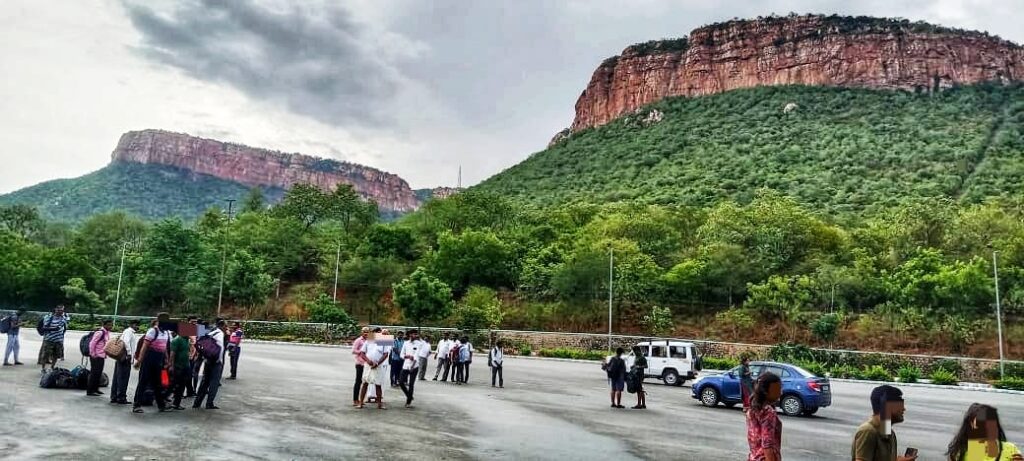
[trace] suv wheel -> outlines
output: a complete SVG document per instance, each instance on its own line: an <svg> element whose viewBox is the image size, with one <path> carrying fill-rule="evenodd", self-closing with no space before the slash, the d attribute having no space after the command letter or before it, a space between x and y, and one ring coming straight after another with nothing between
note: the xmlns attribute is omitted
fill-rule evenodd
<svg viewBox="0 0 1024 461"><path fill-rule="evenodd" d="M804 409L803 404L800 398L794 395L786 395L781 401L781 407L784 413L788 416L796 416L802 413Z"/></svg>
<svg viewBox="0 0 1024 461"><path fill-rule="evenodd" d="M675 369L669 369L664 372L662 378L665 384L671 386L678 386L682 384L679 375Z"/></svg>
<svg viewBox="0 0 1024 461"><path fill-rule="evenodd" d="M716 389L710 386L706 386L701 390L700 397L701 403L706 406L711 407L716 406L719 400L719 395Z"/></svg>

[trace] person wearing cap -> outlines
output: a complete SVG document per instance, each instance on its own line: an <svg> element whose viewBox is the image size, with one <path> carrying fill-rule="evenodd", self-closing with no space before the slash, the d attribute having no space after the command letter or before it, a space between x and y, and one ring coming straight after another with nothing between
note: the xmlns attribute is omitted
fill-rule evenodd
<svg viewBox="0 0 1024 461"><path fill-rule="evenodd" d="M367 326L361 328L360 335L353 341L352 348L352 354L354 358L356 374L355 379L355 384L353 392L353 406L358 407L360 403L360 392L363 380L363 375L366 363L365 359L361 352L368 336L372 330Z"/></svg>
<svg viewBox="0 0 1024 461"><path fill-rule="evenodd" d="M888 385L882 385L875 388L872 392L870 398L873 414L869 420L860 425L854 438L851 451L853 461L913 461L917 459L917 455L907 456L898 456L898 444L896 434L892 430L892 425L902 423L904 419L905 406L902 391L895 387Z"/></svg>

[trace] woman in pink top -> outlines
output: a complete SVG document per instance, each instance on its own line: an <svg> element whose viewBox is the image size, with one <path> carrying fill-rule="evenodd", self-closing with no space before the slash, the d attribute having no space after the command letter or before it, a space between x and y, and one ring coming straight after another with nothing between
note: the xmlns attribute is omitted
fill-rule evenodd
<svg viewBox="0 0 1024 461"><path fill-rule="evenodd" d="M170 337L169 331L161 330L159 320L154 320L143 339L141 349L135 359L134 367L140 370L133 405L133 413L143 413L142 407L143 397L147 389L152 389L155 402L161 412L167 411L166 406L165 390L161 383L161 371L168 366L167 350ZM160 314L159 318L164 318L168 314Z"/></svg>
<svg viewBox="0 0 1024 461"><path fill-rule="evenodd" d="M106 358L105 348L110 335L110 330L113 324L111 320L105 320L100 328L93 333L89 343L89 347L90 365L91 369L88 381L86 396L99 396L104 394L99 389Z"/></svg>
<svg viewBox="0 0 1024 461"><path fill-rule="evenodd" d="M780 377L772 373L766 372L756 380L750 408L746 413L747 425L747 437L750 450L748 461L781 461L781 441L782 425L776 413L775 406L781 396L781 382Z"/></svg>

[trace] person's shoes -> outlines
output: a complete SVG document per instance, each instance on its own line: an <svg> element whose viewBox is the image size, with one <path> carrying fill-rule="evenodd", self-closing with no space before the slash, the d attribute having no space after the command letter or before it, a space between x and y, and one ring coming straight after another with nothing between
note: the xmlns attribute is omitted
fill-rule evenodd
<svg viewBox="0 0 1024 461"><path fill-rule="evenodd" d="M144 410L140 407L133 407L132 412L135 413L140 414L144 413Z"/></svg>
<svg viewBox="0 0 1024 461"><path fill-rule="evenodd" d="M164 412L168 412L173 411L172 408L169 407L159 408L159 412L163 413Z"/></svg>
<svg viewBox="0 0 1024 461"><path fill-rule="evenodd" d="M232 376L227 377L229 378L225 378L228 380L236 380L236 377Z"/></svg>
<svg viewBox="0 0 1024 461"><path fill-rule="evenodd" d="M503 388L504 386L503 385L499 385L499 388Z"/></svg>
<svg viewBox="0 0 1024 461"><path fill-rule="evenodd" d="M127 405L131 403L126 400L120 400L115 403L122 405Z"/></svg>
<svg viewBox="0 0 1024 461"><path fill-rule="evenodd" d="M185 410L185 408L179 405L175 405L175 406L170 407L171 409L180 411Z"/></svg>
<svg viewBox="0 0 1024 461"><path fill-rule="evenodd" d="M12 366L12 364L7 362L5 362L4 361L3 366Z"/></svg>
<svg viewBox="0 0 1024 461"><path fill-rule="evenodd" d="M88 392L86 395L87 396L92 397L99 396L103 395L97 392Z"/></svg>
<svg viewBox="0 0 1024 461"><path fill-rule="evenodd" d="M617 408L617 405L613 404L611 404L611 408Z"/></svg>
<svg viewBox="0 0 1024 461"><path fill-rule="evenodd" d="M15 360L14 365L24 365L24 363L16 361Z"/></svg>
<svg viewBox="0 0 1024 461"><path fill-rule="evenodd" d="M433 381L437 381L438 380L435 376L435 378L433 378Z"/></svg>
<svg viewBox="0 0 1024 461"><path fill-rule="evenodd" d="M415 408L411 403L410 404L406 404L405 407L407 409L411 409Z"/></svg>
<svg viewBox="0 0 1024 461"><path fill-rule="evenodd" d="M196 394L194 393L190 394L187 394L183 397L188 398L192 398L196 397Z"/></svg>
<svg viewBox="0 0 1024 461"><path fill-rule="evenodd" d="M104 395L104 392L100 391L96 391L96 393L100 395Z"/></svg>
<svg viewBox="0 0 1024 461"><path fill-rule="evenodd" d="M196 404L195 404L190 407L194 410L200 409L200 405Z"/></svg>
<svg viewBox="0 0 1024 461"><path fill-rule="evenodd" d="M215 405L208 405L204 407L206 408L204 409L211 410L216 410L221 409Z"/></svg>
<svg viewBox="0 0 1024 461"><path fill-rule="evenodd" d="M636 405L630 408L634 409L642 409L645 407L638 405Z"/></svg>

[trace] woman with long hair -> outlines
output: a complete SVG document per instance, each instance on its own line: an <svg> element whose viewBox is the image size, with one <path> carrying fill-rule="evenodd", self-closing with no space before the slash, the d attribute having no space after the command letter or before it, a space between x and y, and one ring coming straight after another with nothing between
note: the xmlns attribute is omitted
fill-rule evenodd
<svg viewBox="0 0 1024 461"><path fill-rule="evenodd" d="M1007 441L1005 433L999 421L997 411L994 407L979 403L975 403L970 406L965 414L963 421L956 435L949 445L946 454L950 461L1024 461L1023 457L1015 445Z"/></svg>
<svg viewBox="0 0 1024 461"><path fill-rule="evenodd" d="M747 426L747 437L750 450L748 461L781 461L781 443L782 425L774 407L781 397L782 391L782 385L780 377L770 372L765 372L759 376L754 385L754 389L750 403L750 409L746 412Z"/></svg>

